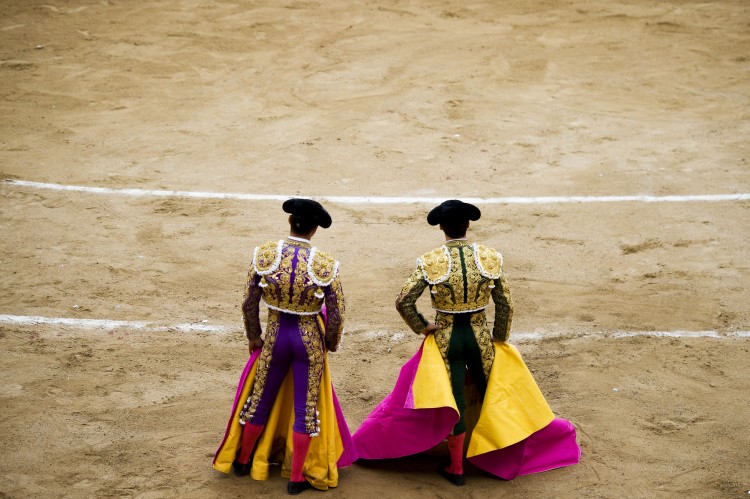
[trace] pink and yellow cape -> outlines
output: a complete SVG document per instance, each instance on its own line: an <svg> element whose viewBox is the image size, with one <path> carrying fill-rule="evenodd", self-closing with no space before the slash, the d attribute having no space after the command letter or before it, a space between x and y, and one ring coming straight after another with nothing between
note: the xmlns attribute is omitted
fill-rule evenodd
<svg viewBox="0 0 750 499"><path fill-rule="evenodd" d="M312 439L303 470L304 477L317 489L324 490L338 485L338 469L352 464L357 458L357 453L333 388L326 353L318 404L320 424L320 434ZM281 464L281 476L289 477L291 469L293 410L293 384L291 375L287 375L278 393L265 428L258 440L252 459L251 477L256 480L266 480L269 476L269 465L276 463ZM235 396L231 414L223 440L214 457L213 467L224 473L229 473L241 442L242 427L239 422L239 415L252 387L256 369L256 362L261 350L256 350L250 357L241 376Z"/></svg>
<svg viewBox="0 0 750 499"><path fill-rule="evenodd" d="M471 404L467 393L466 421L470 431L467 435L467 458L472 464L503 479L510 480L517 476L544 471L577 463L581 459L575 429L569 421L555 417L516 348L508 343L494 342L495 358L483 403ZM427 336L419 350L402 368L393 391L373 410L353 436L359 457L365 459L381 459L401 457L427 451L442 442L451 431L459 417L446 368L433 336Z"/></svg>

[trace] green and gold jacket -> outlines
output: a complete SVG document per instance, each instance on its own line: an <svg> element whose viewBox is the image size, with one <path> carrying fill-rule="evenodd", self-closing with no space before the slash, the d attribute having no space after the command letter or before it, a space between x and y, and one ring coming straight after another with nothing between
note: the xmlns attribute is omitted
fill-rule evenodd
<svg viewBox="0 0 750 499"><path fill-rule="evenodd" d="M509 338L513 310L513 306L508 285L502 270L503 259L501 254L494 249L462 240L453 240L417 258L417 268L405 283L396 301L396 306L403 319L415 333L418 333L429 323L417 309L416 302L426 288L429 286L432 306L438 313L445 314L469 313L482 311L488 306L491 298L495 305L494 327L491 334L496 340L505 341Z"/></svg>

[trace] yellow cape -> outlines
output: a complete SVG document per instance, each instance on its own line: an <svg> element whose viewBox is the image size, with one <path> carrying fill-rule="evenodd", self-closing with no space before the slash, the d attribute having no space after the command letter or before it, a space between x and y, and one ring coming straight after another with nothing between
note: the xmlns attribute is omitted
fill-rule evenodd
<svg viewBox="0 0 750 499"><path fill-rule="evenodd" d="M345 450L335 408L327 354L324 357L324 367L322 375L318 407L321 430L319 436L312 438L309 450L303 469L303 475L316 489L325 490L338 485L338 459ZM269 476L269 465L274 464L281 464L281 475L288 478L291 472L292 432L294 417L292 376L288 373L281 387L274 403L264 430L258 440L252 459L251 477L256 480L267 480ZM213 467L224 473L229 473L241 442L242 427L239 422L239 416L244 402L248 397L253 385L257 364L254 363L241 388L240 401L234 409L225 438L214 459Z"/></svg>
<svg viewBox="0 0 750 499"><path fill-rule="evenodd" d="M516 348L511 344L503 342L494 342L495 356L484 400L481 406L468 404L466 415L468 428L473 427L468 443L467 458L507 447L523 440L552 422L554 415ZM458 412L445 366L434 338L431 334L424 341L422 356L413 384L414 409L426 408L451 407Z"/></svg>

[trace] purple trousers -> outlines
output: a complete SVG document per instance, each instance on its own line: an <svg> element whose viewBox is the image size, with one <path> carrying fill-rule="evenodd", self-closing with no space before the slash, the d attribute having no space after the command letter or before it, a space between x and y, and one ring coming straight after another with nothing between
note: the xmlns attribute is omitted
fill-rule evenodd
<svg viewBox="0 0 750 499"><path fill-rule="evenodd" d="M260 426L265 425L279 390L290 368L292 371L294 391L294 420L293 431L300 433L307 433L305 421L307 397L308 393L310 360L305 346L301 338L298 316L279 312L279 328L276 340L273 348L266 381L256 410L249 423Z"/></svg>

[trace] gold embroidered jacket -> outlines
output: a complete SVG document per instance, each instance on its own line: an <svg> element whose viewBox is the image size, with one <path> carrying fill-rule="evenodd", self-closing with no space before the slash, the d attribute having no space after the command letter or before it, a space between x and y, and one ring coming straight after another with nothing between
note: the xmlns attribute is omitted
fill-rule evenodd
<svg viewBox="0 0 750 499"><path fill-rule="evenodd" d="M336 351L343 329L344 297L338 274L339 262L328 254L318 250L306 242L289 239L276 242L268 242L256 248L248 275L247 287L242 307L246 334L249 339L261 338L259 307L261 300L270 309L288 314L311 316L319 314L324 303L326 305L327 323L325 334L326 347L331 351Z"/></svg>
<svg viewBox="0 0 750 499"><path fill-rule="evenodd" d="M477 244L472 244L462 240L454 240L425 254L417 260L417 268L405 283L396 301L397 308L405 321L414 332L419 333L429 322L417 311L416 302L426 287L430 288L432 306L437 312L450 314L474 312L485 310L491 298L495 305L495 316L492 334L495 339L505 341L509 336L513 310L513 306L508 285L502 270L502 255L494 249Z"/></svg>

